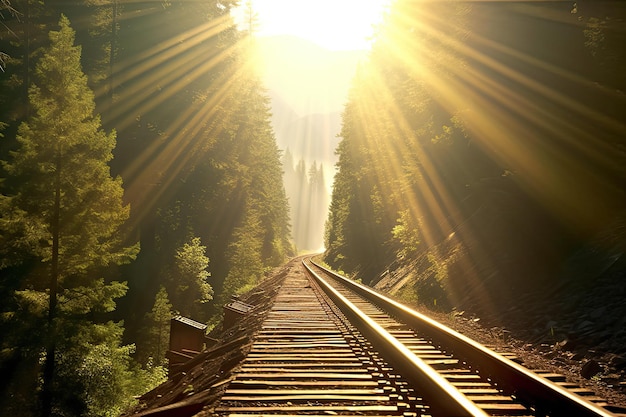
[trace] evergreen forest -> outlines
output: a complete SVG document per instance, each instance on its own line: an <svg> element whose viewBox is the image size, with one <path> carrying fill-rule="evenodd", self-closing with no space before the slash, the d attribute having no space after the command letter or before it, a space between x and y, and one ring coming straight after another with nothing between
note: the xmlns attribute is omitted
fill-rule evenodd
<svg viewBox="0 0 626 417"><path fill-rule="evenodd" d="M387 283L404 299L447 311L451 308L507 308L529 290L554 288L565 279L591 279L618 259L624 248L626 157L626 9L624 2L422 2L399 0L394 2L375 40L367 62L358 68L342 118L341 141L336 152L339 158L325 236L325 263L376 286L394 275L406 277L401 283ZM589 255L573 263L569 261L579 253ZM589 245L594 239L602 244Z"/></svg>
<svg viewBox="0 0 626 417"><path fill-rule="evenodd" d="M27 416L117 416L134 403L133 398L165 380L169 319L176 313L213 326L221 317L221 309L233 296L250 288L270 270L293 255L281 157L271 125L269 100L248 59L253 42L248 31L236 28L230 13L234 0L129 2L92 0L71 2L17 0L2 3L0 98L0 188L0 414Z"/></svg>
<svg viewBox="0 0 626 417"><path fill-rule="evenodd" d="M315 161L307 168L305 161L300 159L296 165L292 154L288 148L284 153L282 160L284 173L284 184L290 207L290 219L298 219L297 223L293 220L292 229L292 235L294 244L298 252L306 251L311 252L320 251L323 246L323 231L328 213L329 197L323 164L319 164Z"/></svg>
<svg viewBox="0 0 626 417"><path fill-rule="evenodd" d="M134 404L134 399L167 378L168 325L173 315L182 315L215 327L231 298L253 288L268 272L302 249L317 249L321 242L310 240L311 231L324 229L324 262L371 285L404 268L408 272L400 297L443 309L486 301L505 306L525 291L557 283L568 260L597 235L611 231L596 252L607 254L623 243L626 220L626 4L618 1L481 2L393 0L377 32L367 59L358 66L343 112L334 178L325 178L322 162L307 166L278 148L272 126L270 97L254 70L254 12L250 8L247 28L237 27L231 14L238 0L156 0L136 2L116 0L0 0L0 415L39 416L118 416ZM333 181L331 202L327 201L326 183ZM290 218L301 218L292 231Z"/></svg>

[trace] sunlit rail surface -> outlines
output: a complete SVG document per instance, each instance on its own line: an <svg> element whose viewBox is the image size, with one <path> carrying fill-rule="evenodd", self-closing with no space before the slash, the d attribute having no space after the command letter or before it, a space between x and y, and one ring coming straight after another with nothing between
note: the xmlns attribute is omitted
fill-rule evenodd
<svg viewBox="0 0 626 417"><path fill-rule="evenodd" d="M516 363L389 299L307 260L302 262L307 274L286 279L246 358L215 410L218 415L242 416L261 415L475 416L614 416L600 398L594 397L592 392L568 385L560 375L532 373Z"/></svg>

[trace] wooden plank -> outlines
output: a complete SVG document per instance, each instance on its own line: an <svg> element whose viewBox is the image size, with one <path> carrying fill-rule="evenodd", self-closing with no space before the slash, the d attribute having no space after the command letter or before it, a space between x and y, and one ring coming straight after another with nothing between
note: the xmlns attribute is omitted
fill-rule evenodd
<svg viewBox="0 0 626 417"><path fill-rule="evenodd" d="M489 394L496 395L501 393L498 389L490 388L462 388L458 390L467 396L475 394L476 395L484 395Z"/></svg>
<svg viewBox="0 0 626 417"><path fill-rule="evenodd" d="M321 352L331 352L337 350L344 352L347 351L353 352L353 348L345 343L326 343L322 342L308 343L304 342L292 343L287 343L279 342L281 343L257 345L256 344L252 346L251 352L259 351L260 352L265 352L273 350L279 350L282 352L289 349L294 350L298 350L313 353L320 351Z"/></svg>
<svg viewBox="0 0 626 417"><path fill-rule="evenodd" d="M229 413L227 417L258 417L271 416L275 416L275 414L252 414L254 415L249 414ZM333 414L324 413L326 414L308 414L307 412L306 417L328 417ZM280 414L280 417L302 417L304 414ZM380 415L369 415L368 413L368 417L389 417L389 414ZM531 417L533 416L528 416Z"/></svg>
<svg viewBox="0 0 626 417"><path fill-rule="evenodd" d="M314 321L309 318L303 318L299 319L293 318L288 319L286 318L269 318L264 321L262 327L275 325L280 326L287 324L293 326L304 326L309 327L314 326L325 327L329 327L331 326L336 328L336 324L329 320L318 320Z"/></svg>
<svg viewBox="0 0 626 417"><path fill-rule="evenodd" d="M316 352L314 355L311 352L299 354L292 354L287 352L280 354L276 354L270 355L262 352L256 353L251 352L247 356L248 359L254 359L258 360L261 358L267 358L264 360L283 360L283 361L307 359L314 361L317 359L323 358L328 361L334 359L340 360L344 360L347 358L355 358L354 353L329 354Z"/></svg>
<svg viewBox="0 0 626 417"><path fill-rule="evenodd" d="M276 335L295 335L299 336L312 337L312 335L339 335L343 334L338 330L328 329L304 329L300 330L296 329L292 330L290 329L278 329L274 330L263 330L259 332L259 335L269 335L267 334Z"/></svg>
<svg viewBox="0 0 626 417"><path fill-rule="evenodd" d="M266 354L271 353L282 354L286 353L287 354L306 354L310 355L312 354L317 355L318 353L329 354L344 354L348 353L354 355L353 351L350 347L340 348L335 347L323 349L301 348L295 348L286 344L283 348L275 348L265 347L261 348L253 347L249 354Z"/></svg>
<svg viewBox="0 0 626 417"><path fill-rule="evenodd" d="M426 342L422 343L416 343L418 344L410 343L403 343L406 347L413 351L436 351L441 352L441 350L440 350L434 346L429 344Z"/></svg>
<svg viewBox="0 0 626 417"><path fill-rule="evenodd" d="M256 363L260 361L275 363L286 363L291 362L304 363L309 362L314 363L319 362L323 357L323 361L327 363L338 362L343 362L351 360L359 360L353 356L355 355L342 355L341 357L331 356L326 357L321 355L320 356L306 355L289 356L290 355L259 355L255 357L247 356L243 363Z"/></svg>
<svg viewBox="0 0 626 417"><path fill-rule="evenodd" d="M465 381L469 382L475 380L480 380L480 376L479 375L471 374L443 374L442 376L450 382L454 382Z"/></svg>
<svg viewBox="0 0 626 417"><path fill-rule="evenodd" d="M240 374L257 373L267 372L278 373L294 373L293 369L302 370L303 367L298 367L292 368L288 366L282 367L246 367L241 367ZM332 368L321 368L317 367L309 370L321 373L336 373L340 370L333 366ZM341 372L344 373L355 373L362 374L366 372L365 370L356 368L349 368L347 369L342 369Z"/></svg>
<svg viewBox="0 0 626 417"><path fill-rule="evenodd" d="M310 395L306 394L274 395L230 395L227 391L219 400L223 402L229 401L246 402L257 402L262 401L269 402L273 401L274 402L287 401L291 402L312 401L352 401L364 401L389 402L389 396L359 395L346 395L324 394L318 394Z"/></svg>
<svg viewBox="0 0 626 417"><path fill-rule="evenodd" d="M349 346L345 340L330 341L324 340L319 341L301 342L294 343L284 342L268 343L264 342L258 343L253 343L252 348L253 350L259 348L286 348L284 347L301 348L314 349L326 347L334 348L338 347Z"/></svg>
<svg viewBox="0 0 626 417"><path fill-rule="evenodd" d="M467 398L476 403L511 403L515 401L509 396L501 395L481 395L471 394L466 396Z"/></svg>
<svg viewBox="0 0 626 417"><path fill-rule="evenodd" d="M509 415L513 412L526 413L530 411L527 408L519 404L515 403L506 404L496 403L477 403L476 405L484 411L492 414L497 413L501 413L505 412Z"/></svg>
<svg viewBox="0 0 626 417"><path fill-rule="evenodd" d="M239 385L249 387L263 387L286 386L292 387L296 385L304 387L359 387L378 387L379 383L378 380L335 380L313 381L297 381L297 383L293 381L277 380L266 381L260 380L233 380L230 385L233 387Z"/></svg>
<svg viewBox="0 0 626 417"><path fill-rule="evenodd" d="M264 394L291 395L295 394L306 395L331 394L344 395L379 395L384 393L384 390L380 388L361 388L359 389L354 388L350 389L257 389L252 391L244 389L227 389L226 394L231 394L244 395L252 392L259 395Z"/></svg>
<svg viewBox="0 0 626 417"><path fill-rule="evenodd" d="M330 372L326 373L322 372L293 372L277 374L275 373L252 373L238 374L236 379L241 378L250 379L254 378L263 379L274 379L297 378L322 379L372 379L372 375L364 371L363 373L346 373Z"/></svg>
<svg viewBox="0 0 626 417"><path fill-rule="evenodd" d="M204 406L204 404L200 402L182 401L177 403L171 404L142 412L136 415L136 417L181 417L194 415L202 410Z"/></svg>
<svg viewBox="0 0 626 417"><path fill-rule="evenodd" d="M276 339L280 337L282 341L283 340L289 337L297 337L302 339L317 340L320 338L336 338L343 337L343 333L337 331L330 330L318 331L313 334L304 329L299 332L294 332L287 330L281 330L261 331L254 336L255 340L269 338Z"/></svg>
<svg viewBox="0 0 626 417"><path fill-rule="evenodd" d="M427 359L429 360L424 360L425 363L431 366L438 365L456 365L460 362L459 361L458 359Z"/></svg>
<svg viewBox="0 0 626 417"><path fill-rule="evenodd" d="M281 414L285 412L299 412L303 411L307 412L324 411L353 412L398 412L397 406L385 405L325 405L309 405L305 406L257 406L235 407L218 407L215 411L219 413L230 413L237 412L241 413L246 412L260 412L265 413L280 412Z"/></svg>
<svg viewBox="0 0 626 417"><path fill-rule="evenodd" d="M491 384L490 384L486 382L480 382L460 381L450 381L453 386L460 390L463 389L487 388L492 388Z"/></svg>
<svg viewBox="0 0 626 417"><path fill-rule="evenodd" d="M302 318L276 317L272 319L266 319L262 324L261 328L272 327L278 327L287 326L300 327L307 328L314 327L327 328L331 327L334 328L338 328L334 322L322 318L310 317Z"/></svg>
<svg viewBox="0 0 626 417"><path fill-rule="evenodd" d="M459 375L467 376L472 375L477 378L481 377L473 371L474 370L459 368L452 368L450 369L443 369L438 371L439 373L445 377L449 375Z"/></svg>
<svg viewBox="0 0 626 417"><path fill-rule="evenodd" d="M288 363L281 363L279 368L277 368L277 363L257 363L243 364L241 368L243 370L247 370L255 368L258 369L264 369L273 368L279 369L287 368L296 369L300 368L311 369L343 369L354 369L358 369L363 365L359 362L341 362L329 363L316 361L311 363L307 361L308 362Z"/></svg>
<svg viewBox="0 0 626 417"><path fill-rule="evenodd" d="M454 357L450 355L440 354L416 354L419 358L425 361L426 360L433 360L450 359L454 359Z"/></svg>

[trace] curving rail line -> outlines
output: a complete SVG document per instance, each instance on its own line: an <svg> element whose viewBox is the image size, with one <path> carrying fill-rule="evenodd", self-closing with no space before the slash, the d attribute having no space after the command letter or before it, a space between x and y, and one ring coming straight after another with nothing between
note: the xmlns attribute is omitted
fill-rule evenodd
<svg viewBox="0 0 626 417"><path fill-rule="evenodd" d="M311 261L312 266L304 265L309 271L320 279L322 274L340 283L367 301L375 304L402 323L406 325L441 349L450 354L489 382L503 395L509 395L519 404L526 406L536 416L616 416L608 410L566 389L545 377L537 374L498 354L478 343L409 308L354 281L348 279ZM480 398L465 392L475 400ZM558 376L547 375L558 380ZM314 267L318 272L314 273Z"/></svg>
<svg viewBox="0 0 626 417"><path fill-rule="evenodd" d="M299 276L286 278L246 357L214 410L216 415L227 415L235 417L270 415L293 416L297 415L442 416L615 416L611 412L534 373L422 315L366 287L338 275L309 260L305 260L303 273Z"/></svg>

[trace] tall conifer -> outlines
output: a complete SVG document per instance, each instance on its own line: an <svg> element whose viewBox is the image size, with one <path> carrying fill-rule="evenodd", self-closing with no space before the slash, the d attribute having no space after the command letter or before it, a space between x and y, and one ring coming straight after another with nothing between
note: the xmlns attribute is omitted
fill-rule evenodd
<svg viewBox="0 0 626 417"><path fill-rule="evenodd" d="M99 277L105 267L129 261L134 253L133 248L124 248L120 241L120 228L129 215L129 208L122 203L123 190L120 178L112 178L107 164L111 159L115 141L115 133L107 134L101 129L100 117L94 114L94 98L80 64L81 48L74 45L74 33L67 18L62 16L59 23L61 29L49 33L51 44L37 64L35 83L29 87L29 99L32 110L32 117L18 128L19 149L11 154L12 160L3 164L7 173L20 184L16 194L9 197L8 212L2 214L2 221L12 226L2 230L16 230L18 239L3 242L20 242L20 248L36 265L26 277L16 294L31 315L43 319L45 337L38 348L45 356L42 376L41 415L52 415L60 405L59 398L69 393L59 394L57 363L80 364L81 360L68 360L88 355L92 346L104 343L115 348L119 343L111 324L97 325L88 319L113 310L115 306L114 300L126 292L126 284L106 281ZM12 249L4 247L5 255ZM62 373L71 375L71 369Z"/></svg>

